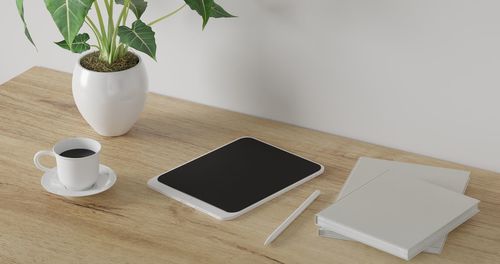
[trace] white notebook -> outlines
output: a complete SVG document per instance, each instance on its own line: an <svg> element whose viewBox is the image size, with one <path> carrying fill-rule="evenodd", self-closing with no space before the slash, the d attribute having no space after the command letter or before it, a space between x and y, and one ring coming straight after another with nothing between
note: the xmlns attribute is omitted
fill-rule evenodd
<svg viewBox="0 0 500 264"><path fill-rule="evenodd" d="M468 184L470 172L461 170L442 168L430 166L408 163L393 161L364 157L360 157L340 192L337 197L338 200L371 180L382 173L390 170L394 173L398 174L403 177L411 177L421 179L458 193L464 193ZM446 235L424 250L424 252L438 254L442 252L446 239ZM350 239L325 228L319 227L319 235L324 237L348 240Z"/></svg>
<svg viewBox="0 0 500 264"><path fill-rule="evenodd" d="M425 181L393 174L388 171L379 176L347 195L316 215L317 224L337 233L407 260L412 258L430 246L446 234L460 225L478 212L478 200L449 190Z"/></svg>

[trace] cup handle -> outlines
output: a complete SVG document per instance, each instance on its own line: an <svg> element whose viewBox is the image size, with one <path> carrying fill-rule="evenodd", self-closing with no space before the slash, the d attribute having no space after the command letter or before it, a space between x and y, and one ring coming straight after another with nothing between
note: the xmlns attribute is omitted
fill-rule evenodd
<svg viewBox="0 0 500 264"><path fill-rule="evenodd" d="M42 165L39 160L41 156L45 156L44 155L55 157L53 151L45 150L41 150L43 151L38 151L34 156L33 160L36 167L37 168L42 171L46 172L50 170L50 168L48 168Z"/></svg>

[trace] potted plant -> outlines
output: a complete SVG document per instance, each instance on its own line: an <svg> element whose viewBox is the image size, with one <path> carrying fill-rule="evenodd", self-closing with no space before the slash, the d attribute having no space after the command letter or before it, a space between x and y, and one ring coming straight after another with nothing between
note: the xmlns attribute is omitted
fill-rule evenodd
<svg viewBox="0 0 500 264"><path fill-rule="evenodd" d="M47 8L64 39L54 44L75 53L83 53L73 71L72 90L74 99L78 109L84 118L97 133L106 136L117 136L122 135L129 131L138 118L144 107L148 87L146 71L141 57L130 49L144 53L156 61L156 50L155 33L152 29L153 25L175 14L187 5L202 17L202 30L210 18L234 17L212 0L184 0L184 4L177 9L159 18L149 22L144 22L141 18L147 7L147 2L143 0L44 0ZM24 32L29 41L36 46L27 28L24 13L24 0L16 0L18 11L24 26ZM95 44L89 44L90 34L80 31L85 22L94 38ZM128 24L129 13L134 16L134 22ZM95 17L91 17L89 11L93 8L95 12Z"/></svg>

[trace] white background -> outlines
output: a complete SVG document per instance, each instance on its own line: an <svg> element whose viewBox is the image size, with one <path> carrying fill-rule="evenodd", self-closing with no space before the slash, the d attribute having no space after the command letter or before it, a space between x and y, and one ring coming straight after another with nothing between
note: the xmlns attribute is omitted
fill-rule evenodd
<svg viewBox="0 0 500 264"><path fill-rule="evenodd" d="M155 27L158 47L157 62L145 57L151 81L150 91L278 120L366 141L488 169L500 172L500 1L473 0L307 0L218 0L220 4L239 18L211 20L203 33L199 16L187 8ZM38 52L25 40L21 23L17 15L14 0L5 1L1 19L2 27L0 57L0 84L36 64L70 72L77 57L51 43L62 39L41 0L25 0L26 18L38 47ZM151 0L143 20L150 21L182 4L180 0Z"/></svg>

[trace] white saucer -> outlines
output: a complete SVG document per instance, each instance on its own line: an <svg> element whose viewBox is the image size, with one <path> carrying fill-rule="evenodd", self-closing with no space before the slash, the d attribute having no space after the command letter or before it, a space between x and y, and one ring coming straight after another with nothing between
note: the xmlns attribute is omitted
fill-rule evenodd
<svg viewBox="0 0 500 264"><path fill-rule="evenodd" d="M45 173L42 177L41 183L45 190L51 193L58 195L69 197L77 197L88 196L100 193L105 191L114 185L117 177L114 171L105 165L99 164L99 176L96 183L88 189L80 191L73 191L66 188L59 180L57 174L57 169L53 168Z"/></svg>

